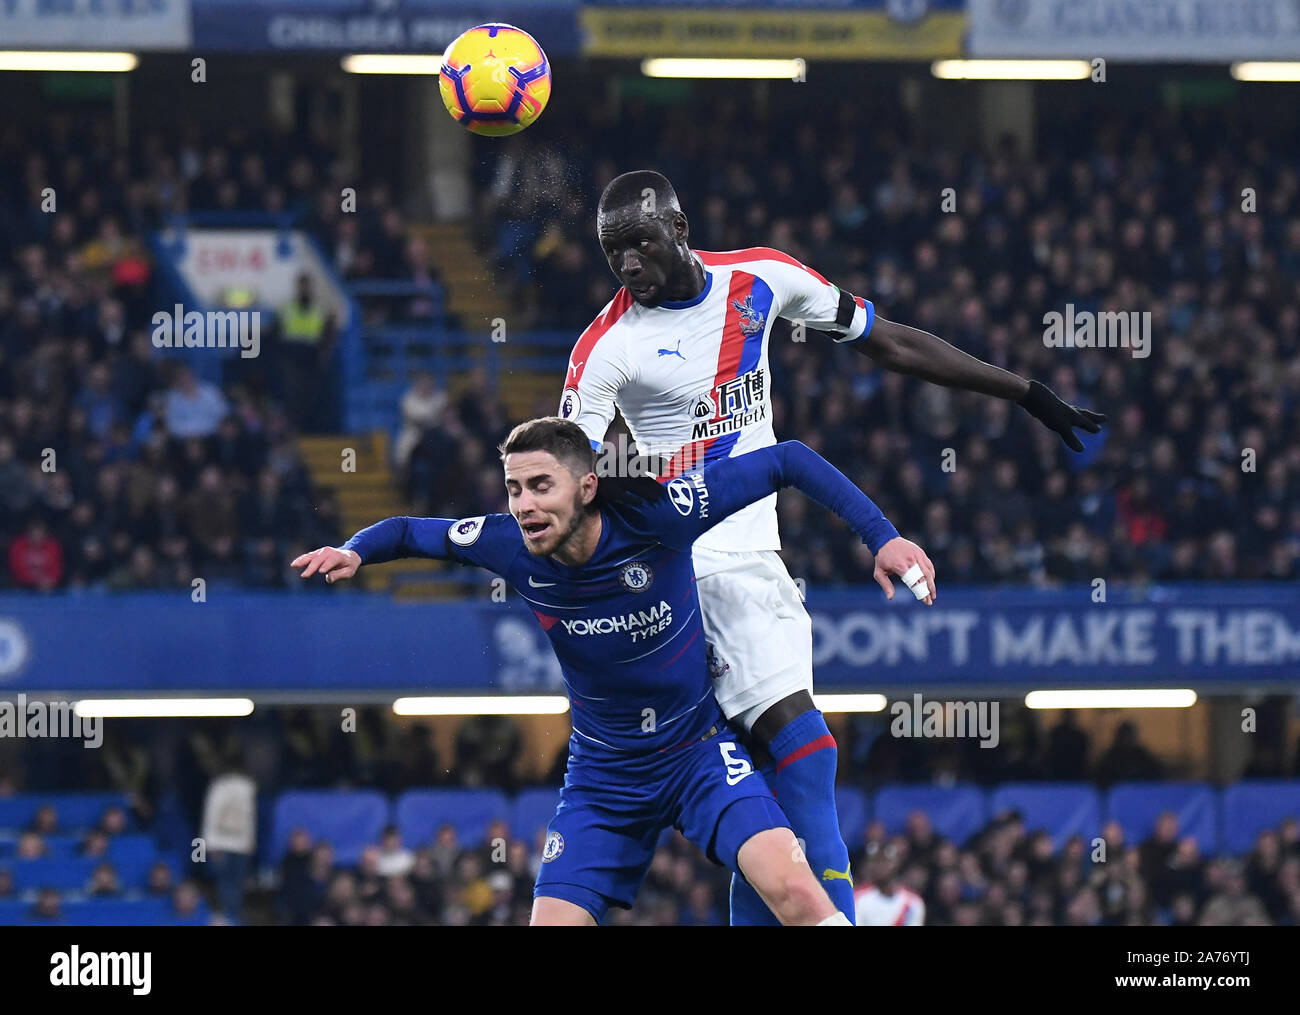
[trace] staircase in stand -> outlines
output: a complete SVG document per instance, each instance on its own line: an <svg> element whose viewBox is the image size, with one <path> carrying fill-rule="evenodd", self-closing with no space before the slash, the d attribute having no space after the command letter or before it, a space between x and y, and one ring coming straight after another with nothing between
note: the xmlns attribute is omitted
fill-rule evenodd
<svg viewBox="0 0 1300 1015"><path fill-rule="evenodd" d="M385 518L409 514L409 507L397 486L389 464L388 436L381 430L365 435L348 434L301 436L297 443L314 485L333 490L339 502L342 538ZM457 590L428 581L429 577L455 566L431 560L405 559L361 569L358 573L362 588L372 591L387 591L404 600L454 598ZM344 472L342 451L350 447L356 451L356 472Z"/></svg>

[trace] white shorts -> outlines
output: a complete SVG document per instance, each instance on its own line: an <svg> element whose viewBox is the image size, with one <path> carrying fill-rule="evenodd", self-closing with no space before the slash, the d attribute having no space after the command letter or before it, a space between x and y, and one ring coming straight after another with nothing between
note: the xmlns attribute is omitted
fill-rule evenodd
<svg viewBox="0 0 1300 1015"><path fill-rule="evenodd" d="M692 550L704 631L709 645L715 695L727 719L738 721L748 730L763 711L784 697L801 690L812 691L812 623L795 584L776 551L726 552L696 546Z"/></svg>

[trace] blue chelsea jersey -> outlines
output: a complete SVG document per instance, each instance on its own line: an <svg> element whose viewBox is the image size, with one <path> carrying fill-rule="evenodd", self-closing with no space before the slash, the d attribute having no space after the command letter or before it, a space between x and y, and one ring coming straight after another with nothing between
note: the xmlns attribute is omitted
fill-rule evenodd
<svg viewBox="0 0 1300 1015"><path fill-rule="evenodd" d="M788 442L716 463L668 482L601 480L597 500L602 530L592 558L576 568L528 552L516 520L506 513L461 519L391 518L362 531L346 543L367 565L406 556L434 557L482 567L505 578L531 608L549 638L564 675L572 706L573 754L618 757L655 754L706 736L723 719L713 695L691 555L692 542L703 532L732 513L790 484L798 487L849 521L873 552L898 533L873 503L840 473L801 443Z"/></svg>
<svg viewBox="0 0 1300 1015"><path fill-rule="evenodd" d="M476 564L503 576L532 610L549 639L562 669L571 701L575 748L581 751L632 753L655 751L703 736L722 718L713 696L689 543L671 545L656 537L657 528L666 536L671 527L661 508L675 511L664 496L650 502L606 503L601 506L602 530L594 555L577 569L528 552L513 516L495 515L456 522L448 528L448 556L466 563Z"/></svg>

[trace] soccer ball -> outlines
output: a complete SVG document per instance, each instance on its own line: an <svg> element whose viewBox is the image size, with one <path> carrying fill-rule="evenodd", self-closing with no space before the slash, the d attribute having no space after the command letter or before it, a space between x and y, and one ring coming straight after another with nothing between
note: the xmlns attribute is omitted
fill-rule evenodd
<svg viewBox="0 0 1300 1015"><path fill-rule="evenodd" d="M442 98L452 117L473 133L488 136L507 136L522 130L536 120L546 106L551 90L551 75L547 57L539 45L528 33L507 24L486 24L468 30L451 42L444 53L439 78Z"/></svg>

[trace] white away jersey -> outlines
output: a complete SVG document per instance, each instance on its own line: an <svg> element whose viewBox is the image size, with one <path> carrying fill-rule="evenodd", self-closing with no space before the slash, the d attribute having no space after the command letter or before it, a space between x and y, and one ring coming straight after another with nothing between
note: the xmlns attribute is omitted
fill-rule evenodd
<svg viewBox="0 0 1300 1015"><path fill-rule="evenodd" d="M637 304L623 287L579 338L570 358L558 415L576 421L599 450L617 406L642 454L660 456L670 462L660 478L670 478L725 458L773 445L768 346L773 320L778 316L830 334L839 342L855 342L870 333L875 311L870 302L844 293L813 270L778 250L763 247L725 252L691 251L705 271L705 286L696 298L647 308ZM698 539L697 545L721 551L779 550L775 494L731 516Z"/></svg>
<svg viewBox="0 0 1300 1015"><path fill-rule="evenodd" d="M925 903L917 894L901 886L896 887L893 895L885 895L872 884L855 890L856 924L860 926L923 926L925 919Z"/></svg>

